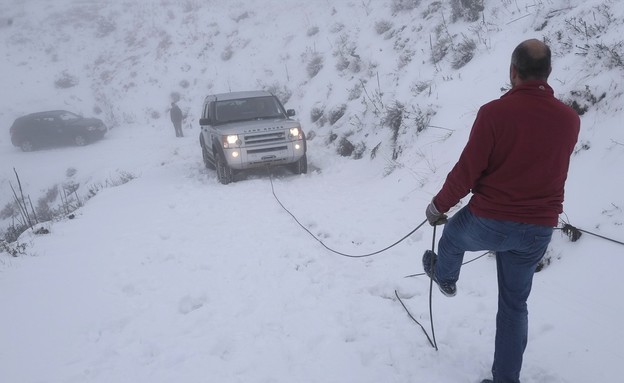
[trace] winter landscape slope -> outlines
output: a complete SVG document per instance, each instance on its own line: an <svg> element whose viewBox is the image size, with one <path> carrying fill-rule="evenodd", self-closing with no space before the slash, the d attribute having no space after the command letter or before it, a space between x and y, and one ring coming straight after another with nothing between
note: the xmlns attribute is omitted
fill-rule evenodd
<svg viewBox="0 0 624 383"><path fill-rule="evenodd" d="M0 382L476 382L487 376L492 357L496 298L495 263L487 256L463 268L458 297L449 300L434 291L434 319L439 351L433 350L396 300L395 289L427 329L429 281L422 277L403 278L421 272L420 255L431 246L432 229L425 226L393 249L371 258L349 259L327 251L296 224L272 197L272 183L280 200L318 240L344 253L363 254L383 248L409 232L424 219L424 209L457 159L479 105L501 95L508 86L508 60L514 46L531 36L547 40L553 50L553 72L550 81L557 95L582 113L582 130L567 183L564 221L604 236L624 240L624 181L620 175L624 152L624 137L621 129L622 95L624 3L616 1L483 1L428 2L418 1L272 1L44 2L0 3L0 29L2 85L0 112L0 207L4 213L1 230L20 219L10 211L16 169L32 204L60 212L53 221L40 223L50 234L23 233L16 242L26 247L17 257L0 253ZM558 231L547 254L550 263L536 276L530 308L530 337L523 372L523 382L618 381L624 335L619 322L624 312L618 275L624 263L623 246L586 234L574 243ZM259 88L274 91L289 108L295 108L309 138L310 173L299 177L276 169L272 177L259 171L228 187L219 185L213 172L203 168L197 139L200 102L208 93ZM84 147L54 148L24 154L11 145L7 129L19 115L45 109L66 109L102 118L111 129L103 141ZM176 139L167 115L170 101L177 98L187 116L184 139ZM70 219L63 211L63 200L42 198L53 188L75 190L68 203L81 206Z"/></svg>

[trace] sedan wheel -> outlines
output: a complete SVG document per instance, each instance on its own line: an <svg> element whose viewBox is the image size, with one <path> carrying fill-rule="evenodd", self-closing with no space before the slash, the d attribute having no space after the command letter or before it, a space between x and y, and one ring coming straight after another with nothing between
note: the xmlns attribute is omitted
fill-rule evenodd
<svg viewBox="0 0 624 383"><path fill-rule="evenodd" d="M85 137L81 135L76 135L74 139L74 143L78 146L83 146L87 144L87 141Z"/></svg>
<svg viewBox="0 0 624 383"><path fill-rule="evenodd" d="M23 150L21 151L28 152L33 151L34 147L31 141L27 140L25 140L21 142L20 147Z"/></svg>

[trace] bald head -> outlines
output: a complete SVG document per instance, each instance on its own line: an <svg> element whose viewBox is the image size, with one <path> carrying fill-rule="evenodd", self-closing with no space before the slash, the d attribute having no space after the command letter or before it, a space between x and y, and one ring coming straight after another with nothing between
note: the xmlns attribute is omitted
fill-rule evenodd
<svg viewBox="0 0 624 383"><path fill-rule="evenodd" d="M551 71L551 52L549 47L542 41L535 39L529 39L519 44L512 53L511 62L511 72L515 70L518 80L522 82L533 80L541 80L546 81ZM511 83L515 85L513 79ZM514 74L512 72L512 79Z"/></svg>

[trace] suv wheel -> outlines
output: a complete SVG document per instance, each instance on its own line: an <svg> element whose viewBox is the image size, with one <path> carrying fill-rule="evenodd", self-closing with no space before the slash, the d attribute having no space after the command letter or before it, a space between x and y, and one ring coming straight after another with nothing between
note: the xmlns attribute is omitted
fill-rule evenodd
<svg viewBox="0 0 624 383"><path fill-rule="evenodd" d="M303 174L307 173L307 156L305 153L299 160L292 164L291 165L291 170L296 174Z"/></svg>
<svg viewBox="0 0 624 383"><path fill-rule="evenodd" d="M216 157L216 168L218 179L221 184L226 185L233 181L233 170L229 167L222 154L218 153L215 157Z"/></svg>
<svg viewBox="0 0 624 383"><path fill-rule="evenodd" d="M33 151L34 147L32 141L28 140L23 140L20 144L20 149L21 147L22 151L27 152Z"/></svg>
<svg viewBox="0 0 624 383"><path fill-rule="evenodd" d="M74 137L74 143L78 146L82 146L86 145L87 141L85 137L84 136L79 134Z"/></svg>
<svg viewBox="0 0 624 383"><path fill-rule="evenodd" d="M210 160L207 149L203 143L201 145L202 151L202 155L204 164L206 168L213 170L215 169L215 166L214 165Z"/></svg>

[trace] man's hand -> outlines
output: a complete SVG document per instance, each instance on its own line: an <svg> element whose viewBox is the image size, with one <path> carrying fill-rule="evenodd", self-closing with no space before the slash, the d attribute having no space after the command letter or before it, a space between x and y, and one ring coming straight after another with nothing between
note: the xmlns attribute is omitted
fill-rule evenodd
<svg viewBox="0 0 624 383"><path fill-rule="evenodd" d="M426 215L427 219L432 226L441 225L445 224L447 221L447 215L439 212L433 201L427 206L426 213Z"/></svg>

